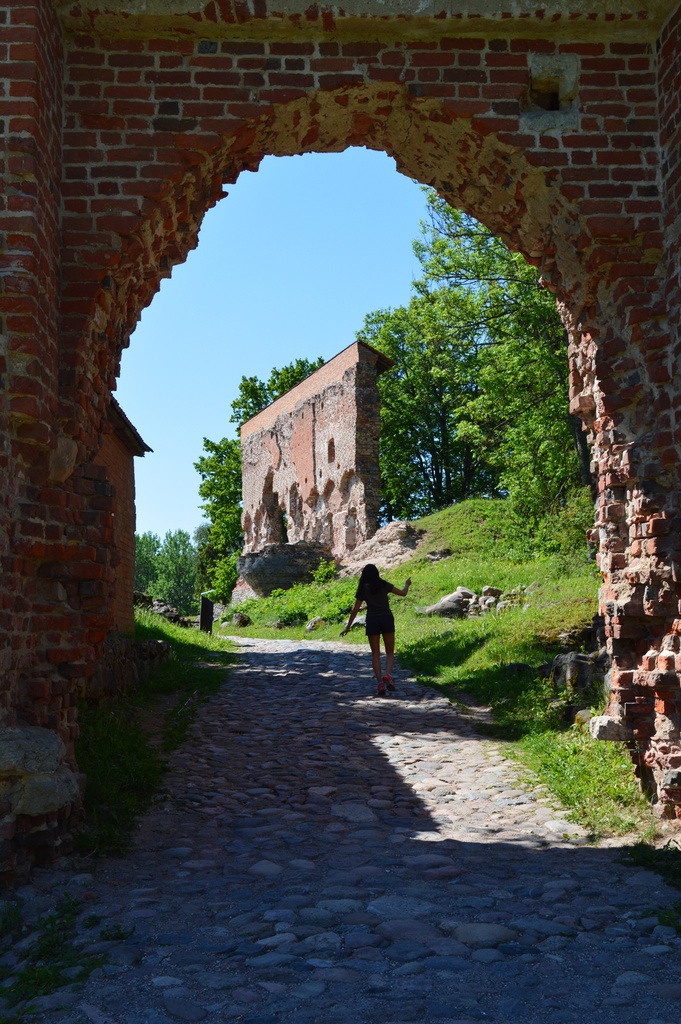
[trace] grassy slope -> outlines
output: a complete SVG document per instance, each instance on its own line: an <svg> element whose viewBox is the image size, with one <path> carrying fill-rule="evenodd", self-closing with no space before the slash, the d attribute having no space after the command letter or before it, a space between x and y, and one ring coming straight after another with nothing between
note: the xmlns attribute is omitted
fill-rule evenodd
<svg viewBox="0 0 681 1024"><path fill-rule="evenodd" d="M531 769L595 835L646 830L651 824L649 808L639 797L628 753L618 745L596 743L560 723L550 706L555 694L531 673L508 672L506 665L521 662L534 666L550 661L560 650L558 634L588 623L597 609L598 576L583 554L535 556L510 520L505 501L471 500L421 520L418 525L427 530L427 541L417 557L384 575L399 587L409 574L414 582L407 599L394 598L398 655L423 683L440 688L451 699L460 700L463 695L492 707L498 721L492 732L501 740L513 741L508 751ZM226 622L224 630L245 635L310 639L303 624L315 615L323 615L328 622L311 635L318 639L337 639L354 596L355 580L345 580L299 588L243 606L254 621L250 627L238 630ZM526 610L512 609L498 617L492 615L458 621L418 616L416 611L462 584L478 592L487 584L507 590L537 583ZM435 563L425 557L427 552L449 548L452 554ZM356 630L346 640L364 645L364 631ZM276 620L297 623L281 630L273 627ZM371 675L367 658L367 682Z"/></svg>

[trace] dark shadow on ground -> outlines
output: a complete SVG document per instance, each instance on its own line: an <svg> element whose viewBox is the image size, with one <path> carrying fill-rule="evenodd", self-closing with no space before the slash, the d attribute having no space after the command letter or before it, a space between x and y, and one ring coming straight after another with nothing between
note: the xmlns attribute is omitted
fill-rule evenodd
<svg viewBox="0 0 681 1024"><path fill-rule="evenodd" d="M677 1021L681 988L667 966L679 955L673 940L653 936L653 926L637 923L675 900L675 894L654 874L623 863L620 852L551 839L541 821L531 828L521 821L520 809L536 807L520 787L509 788L502 761L485 758L466 719L433 690L398 680L398 698L376 699L367 652L285 644L277 652L245 650L222 690L201 709L183 750L174 755L164 798L142 821L135 850L127 860L101 866L98 884L120 907L111 923L136 930L123 945L144 969L171 976L186 970L201 1006L210 998L222 1008L209 1022L235 1019L245 1024L396 1024L403 1021L580 1024L588 1016L601 1024ZM480 945L470 939L470 926L508 929ZM438 779L427 805L412 784ZM645 946L671 944L669 954L647 954ZM201 987L224 984L224 991L207 996Z"/></svg>

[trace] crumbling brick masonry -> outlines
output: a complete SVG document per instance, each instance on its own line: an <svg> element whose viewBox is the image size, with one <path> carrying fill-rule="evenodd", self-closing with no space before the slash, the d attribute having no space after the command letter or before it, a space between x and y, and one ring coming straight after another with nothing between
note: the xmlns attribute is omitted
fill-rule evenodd
<svg viewBox="0 0 681 1024"><path fill-rule="evenodd" d="M316 542L339 560L376 532L380 495L378 464L380 409L376 377L393 363L366 344L355 342L248 422L241 429L242 455L244 554L260 551L267 545L303 541Z"/></svg>
<svg viewBox="0 0 681 1024"><path fill-rule="evenodd" d="M0 717L4 756L0 770L0 872L9 875L63 847L77 803L74 688L93 671L112 622L115 572L111 557L116 491L105 467L96 464L123 346L163 279L197 242L202 217L244 169L256 170L263 156L337 151L357 144L392 154L400 169L475 216L538 267L559 301L570 337L572 407L588 429L599 493L595 534L604 581L601 600L613 665L610 717L627 739L642 776L658 793L664 813L681 815L681 375L681 9L677 0L546 0L539 7L503 0L443 0L441 6L368 0L318 5L285 0L79 0L0 3L1 53L0 334ZM32 800L24 799L30 763L44 768Z"/></svg>

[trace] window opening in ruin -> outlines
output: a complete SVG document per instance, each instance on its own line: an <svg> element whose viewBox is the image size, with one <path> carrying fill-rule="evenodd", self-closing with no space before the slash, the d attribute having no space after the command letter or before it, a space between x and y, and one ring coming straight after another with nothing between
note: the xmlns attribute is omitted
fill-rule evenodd
<svg viewBox="0 0 681 1024"><path fill-rule="evenodd" d="M331 463L335 461L335 443L333 438L331 438L328 443L328 462Z"/></svg>

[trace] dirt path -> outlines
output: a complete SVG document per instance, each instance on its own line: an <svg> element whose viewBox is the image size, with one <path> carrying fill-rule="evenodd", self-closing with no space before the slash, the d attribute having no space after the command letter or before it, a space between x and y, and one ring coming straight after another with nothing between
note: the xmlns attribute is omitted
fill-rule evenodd
<svg viewBox="0 0 681 1024"><path fill-rule="evenodd" d="M179 1020L255 1024L361 1024L415 1021L450 1024L472 1021L579 1022L590 1016L601 1024L677 1024L681 1015L680 939L654 916L678 898L656 875L624 865L617 849L595 848L540 795L518 782L517 768L503 758L498 744L481 738L445 699L401 676L396 700L374 698L367 652L332 643L242 640L242 656L221 691L202 708L185 745L173 755L163 797L142 820L131 856L99 863L95 876L64 870L41 872L21 895L43 909L67 890L88 902L81 926L84 950L106 949L110 962L92 975L85 988L47 997L36 1020L53 1024L170 1024ZM130 938L104 942L84 924L94 912Z"/></svg>

